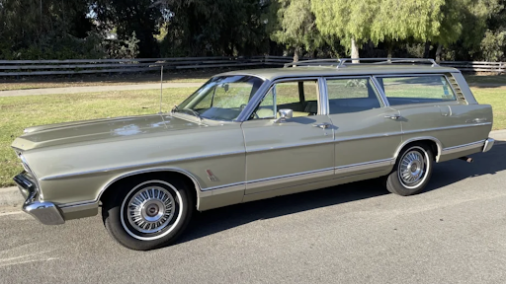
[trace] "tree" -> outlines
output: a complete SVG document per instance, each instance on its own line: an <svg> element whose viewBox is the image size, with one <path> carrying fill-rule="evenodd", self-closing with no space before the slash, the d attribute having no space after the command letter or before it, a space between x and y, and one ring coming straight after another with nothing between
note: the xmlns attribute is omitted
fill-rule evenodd
<svg viewBox="0 0 506 284"><path fill-rule="evenodd" d="M262 16L268 5L268 1L248 0L241 1L219 0L160 0L159 5L164 7L163 10L170 11L167 26L167 34L161 43L163 54L197 55L251 55L265 50L266 38L265 25L262 21Z"/></svg>
<svg viewBox="0 0 506 284"><path fill-rule="evenodd" d="M100 47L100 39L94 31L92 22L87 16L89 9L88 0L75 0L71 1L53 0L0 0L0 58L13 59L39 59L68 58L96 57L102 54Z"/></svg>
<svg viewBox="0 0 506 284"><path fill-rule="evenodd" d="M377 45L381 37L377 31L373 33L373 22L379 10L381 0L365 0L361 1L351 0L317 0L311 2L311 8L316 17L316 24L322 35L333 36L340 38L341 42L350 47L352 58L359 58L359 46L370 41Z"/></svg>
<svg viewBox="0 0 506 284"><path fill-rule="evenodd" d="M279 0L272 3L270 9L271 14L275 15L270 17L268 32L271 34L271 39L279 43L285 44L288 47L294 48L294 62L298 62L301 51L303 48L310 51L314 51L325 42L322 36L316 26L315 20L315 16L309 8L311 4L311 0Z"/></svg>
<svg viewBox="0 0 506 284"><path fill-rule="evenodd" d="M158 29L163 22L161 9L155 5L156 1L152 0L97 0L92 7L98 21L102 30L109 30L116 27L118 40L125 41L129 40L134 32L138 40L139 50L139 57L157 57L159 54L158 45L154 35L159 33Z"/></svg>

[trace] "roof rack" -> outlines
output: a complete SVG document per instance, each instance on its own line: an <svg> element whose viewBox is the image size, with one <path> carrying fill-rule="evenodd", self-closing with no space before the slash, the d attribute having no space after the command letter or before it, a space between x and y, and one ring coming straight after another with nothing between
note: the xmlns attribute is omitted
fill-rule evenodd
<svg viewBox="0 0 506 284"><path fill-rule="evenodd" d="M293 66L293 67L302 66L336 66L336 68L342 68L348 65L366 64L381 65L385 64L402 63L412 63L431 64L432 67L437 67L439 66L434 59L428 58L332 58L328 59L307 60L295 62L288 63L284 64L284 67L288 67ZM361 61L361 63L356 63L352 61Z"/></svg>

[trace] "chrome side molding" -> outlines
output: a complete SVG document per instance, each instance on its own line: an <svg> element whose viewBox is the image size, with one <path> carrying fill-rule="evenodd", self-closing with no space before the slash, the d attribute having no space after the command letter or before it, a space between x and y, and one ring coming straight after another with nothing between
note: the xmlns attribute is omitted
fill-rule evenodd
<svg viewBox="0 0 506 284"><path fill-rule="evenodd" d="M471 143L460 145L452 147L444 148L442 151L442 155L447 155L465 151L471 150L483 147L485 142L485 141L481 140L483 141L479 141Z"/></svg>

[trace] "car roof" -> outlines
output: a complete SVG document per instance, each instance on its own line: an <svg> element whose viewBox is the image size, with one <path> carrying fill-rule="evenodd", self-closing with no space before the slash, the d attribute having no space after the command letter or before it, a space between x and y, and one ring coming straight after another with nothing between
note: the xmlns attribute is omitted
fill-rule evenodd
<svg viewBox="0 0 506 284"><path fill-rule="evenodd" d="M334 66L303 66L279 68L273 68L253 69L233 71L219 74L216 76L245 75L249 75L259 77L268 80L273 80L281 78L308 77L317 77L322 76L326 77L339 76L372 75L397 75L420 74L434 73L438 74L447 73L461 73L458 69L448 67L425 65L408 65L386 64L382 65L368 64L356 64L338 68Z"/></svg>

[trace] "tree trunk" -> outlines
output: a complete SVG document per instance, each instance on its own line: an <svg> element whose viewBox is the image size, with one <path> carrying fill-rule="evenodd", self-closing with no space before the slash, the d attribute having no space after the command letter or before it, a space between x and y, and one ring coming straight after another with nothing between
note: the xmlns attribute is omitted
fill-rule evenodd
<svg viewBox="0 0 506 284"><path fill-rule="evenodd" d="M439 43L437 48L436 55L436 61L438 64L441 60L442 46L441 43L440 45Z"/></svg>
<svg viewBox="0 0 506 284"><path fill-rule="evenodd" d="M360 58L359 55L359 50L354 38L352 38L351 41L351 56L353 59L357 59ZM359 63L360 61L358 60L353 60L352 63Z"/></svg>
<svg viewBox="0 0 506 284"><path fill-rule="evenodd" d="M387 58L390 59L394 56L392 56L393 52L393 44L391 41L390 43L386 43L388 44L387 53Z"/></svg>
<svg viewBox="0 0 506 284"><path fill-rule="evenodd" d="M425 42L423 57L423 58L427 58L431 55L429 53L430 51L430 42Z"/></svg>
<svg viewBox="0 0 506 284"><path fill-rule="evenodd" d="M298 62L299 60L300 47L295 47L294 51L293 62Z"/></svg>
<svg viewBox="0 0 506 284"><path fill-rule="evenodd" d="M318 54L318 50L316 48L313 52L313 59L316 59Z"/></svg>

